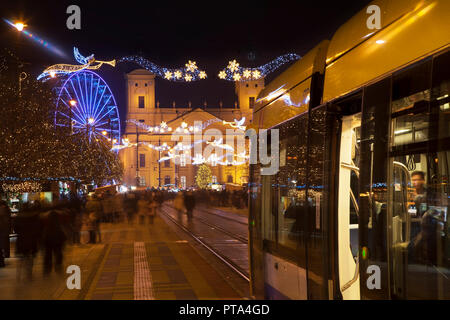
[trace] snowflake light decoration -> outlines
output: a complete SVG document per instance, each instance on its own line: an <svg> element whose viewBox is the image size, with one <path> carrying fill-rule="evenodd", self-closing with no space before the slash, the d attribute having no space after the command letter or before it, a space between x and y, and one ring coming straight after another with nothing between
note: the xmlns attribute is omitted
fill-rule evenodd
<svg viewBox="0 0 450 320"><path fill-rule="evenodd" d="M184 68L177 68L173 69L161 67L150 61L140 56L133 55L124 57L118 60L118 62L132 62L137 64L143 68L160 77L166 80L173 81L188 82L201 80L207 78L206 72L198 69L196 62L190 60L186 63Z"/></svg>
<svg viewBox="0 0 450 320"><path fill-rule="evenodd" d="M227 67L219 72L218 77L221 79L231 81L241 81L256 80L266 76L288 62L295 61L301 58L298 54L286 54L275 59L264 65L254 68L242 68L236 60L230 61L229 62Z"/></svg>

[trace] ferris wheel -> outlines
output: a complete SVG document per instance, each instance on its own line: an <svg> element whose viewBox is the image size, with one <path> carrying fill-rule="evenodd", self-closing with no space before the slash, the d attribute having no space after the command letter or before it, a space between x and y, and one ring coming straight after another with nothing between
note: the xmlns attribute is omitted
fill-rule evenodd
<svg viewBox="0 0 450 320"><path fill-rule="evenodd" d="M88 70L81 70L81 71L70 73L67 77L62 80L62 86L57 88L57 108L55 114L55 125L67 127L71 127L72 133L85 135L90 141L94 140L105 139L112 144L120 143L120 117L115 99L107 83L95 72Z"/></svg>

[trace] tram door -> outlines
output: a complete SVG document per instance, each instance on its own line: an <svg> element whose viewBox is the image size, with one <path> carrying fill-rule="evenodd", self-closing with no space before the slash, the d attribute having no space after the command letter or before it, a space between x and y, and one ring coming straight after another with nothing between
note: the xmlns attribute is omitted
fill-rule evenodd
<svg viewBox="0 0 450 320"><path fill-rule="evenodd" d="M359 180L359 151L361 127L361 113L343 117L340 150L340 161L339 172L338 195L338 258L340 290L344 300L356 300L360 299L358 254L359 248L358 234L359 216L359 188L358 184Z"/></svg>

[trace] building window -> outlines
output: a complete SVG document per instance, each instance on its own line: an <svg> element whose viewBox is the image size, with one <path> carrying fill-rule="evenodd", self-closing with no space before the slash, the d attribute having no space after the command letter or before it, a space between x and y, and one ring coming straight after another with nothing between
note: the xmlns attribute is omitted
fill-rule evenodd
<svg viewBox="0 0 450 320"><path fill-rule="evenodd" d="M145 154L139 154L139 159L140 167L144 168L145 166Z"/></svg>
<svg viewBox="0 0 450 320"><path fill-rule="evenodd" d="M186 176L181 176L181 187L182 189L186 189Z"/></svg>
<svg viewBox="0 0 450 320"><path fill-rule="evenodd" d="M255 84L255 88L259 87L258 86L258 84Z"/></svg>
<svg viewBox="0 0 450 320"><path fill-rule="evenodd" d="M145 178L146 177L142 176L140 177L136 177L137 181L137 185L140 186L144 186L146 185Z"/></svg>
<svg viewBox="0 0 450 320"><path fill-rule="evenodd" d="M171 181L171 180L170 176L166 175L164 179L164 185L169 185Z"/></svg>
<svg viewBox="0 0 450 320"><path fill-rule="evenodd" d="M147 85L149 84L145 83L145 87L149 86Z"/></svg>
<svg viewBox="0 0 450 320"><path fill-rule="evenodd" d="M233 183L233 176L232 175L228 175L227 178L227 183Z"/></svg>
<svg viewBox="0 0 450 320"><path fill-rule="evenodd" d="M217 176L213 175L212 178L212 183L217 183Z"/></svg>
<svg viewBox="0 0 450 320"><path fill-rule="evenodd" d="M226 162L228 166L232 166L233 165L233 161L234 155L232 154L226 154Z"/></svg>
<svg viewBox="0 0 450 320"><path fill-rule="evenodd" d="M170 168L170 159L168 159L164 161L164 167L166 168ZM165 154L164 157L168 157L168 154Z"/></svg>
<svg viewBox="0 0 450 320"><path fill-rule="evenodd" d="M138 83L135 83L135 86L138 87Z"/></svg>
<svg viewBox="0 0 450 320"><path fill-rule="evenodd" d="M253 108L253 107L255 103L255 97L249 97L249 107L252 108Z"/></svg>
<svg viewBox="0 0 450 320"><path fill-rule="evenodd" d="M143 96L139 96L138 98L138 102L139 108L145 108L145 97Z"/></svg>
<svg viewBox="0 0 450 320"><path fill-rule="evenodd" d="M144 123L146 121L144 119L140 119L139 122Z"/></svg>
<svg viewBox="0 0 450 320"><path fill-rule="evenodd" d="M183 167L187 166L186 165L186 154L184 153L182 153L180 157L180 165Z"/></svg>
<svg viewBox="0 0 450 320"><path fill-rule="evenodd" d="M249 87L249 84L247 82L246 87Z"/></svg>

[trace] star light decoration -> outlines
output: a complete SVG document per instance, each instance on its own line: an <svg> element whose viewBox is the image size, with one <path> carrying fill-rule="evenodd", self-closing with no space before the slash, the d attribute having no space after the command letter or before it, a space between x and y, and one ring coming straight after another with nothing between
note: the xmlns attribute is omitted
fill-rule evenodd
<svg viewBox="0 0 450 320"><path fill-rule="evenodd" d="M231 81L243 81L256 80L266 76L288 62L295 61L301 58L299 55L290 53L283 55L275 59L264 65L254 68L245 68L240 66L236 60L229 61L228 66L217 74L220 79Z"/></svg>
<svg viewBox="0 0 450 320"><path fill-rule="evenodd" d="M166 80L172 81L185 82L189 82L201 80L206 78L207 76L206 72L199 69L195 61L188 60L184 68L175 68L173 69L169 68L161 67L150 61L140 56L134 55L124 57L118 60L118 62L132 62L137 64L143 68L160 77Z"/></svg>

